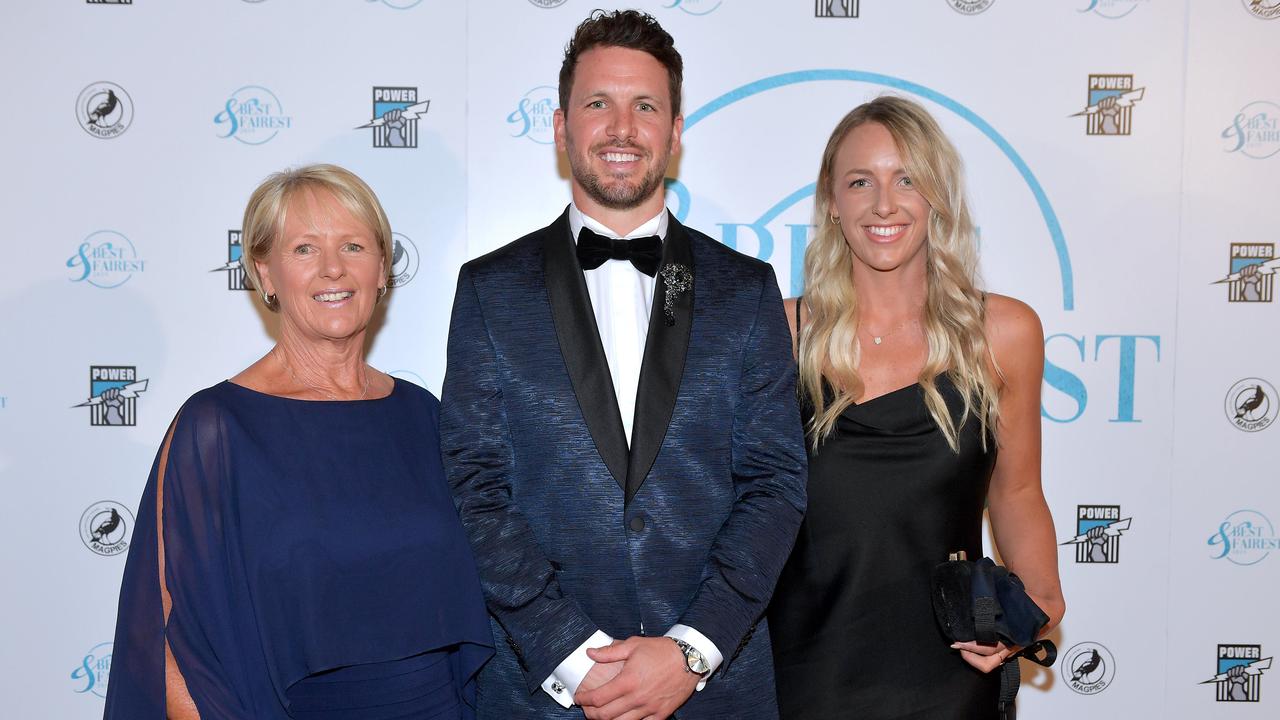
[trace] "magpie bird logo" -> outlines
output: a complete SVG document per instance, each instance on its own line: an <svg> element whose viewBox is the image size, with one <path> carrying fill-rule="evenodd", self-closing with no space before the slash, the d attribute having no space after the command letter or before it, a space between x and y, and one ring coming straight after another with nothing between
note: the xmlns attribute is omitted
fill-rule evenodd
<svg viewBox="0 0 1280 720"><path fill-rule="evenodd" d="M1134 75L1110 74L1090 74L1088 81L1088 100L1085 108L1071 117L1086 117L1086 131L1088 135L1105 135L1126 136L1131 134L1133 106L1144 98L1145 88L1134 88Z"/></svg>
<svg viewBox="0 0 1280 720"><path fill-rule="evenodd" d="M1065 654L1065 661L1062 666L1068 687L1079 694L1092 695L1102 692L1111 684L1115 674L1115 661L1113 656L1105 646L1095 642L1082 642L1069 649Z"/></svg>
<svg viewBox="0 0 1280 720"><path fill-rule="evenodd" d="M1242 0L1246 8L1251 14L1260 19L1274 19L1280 16L1280 0Z"/></svg>
<svg viewBox="0 0 1280 720"><path fill-rule="evenodd" d="M99 501L90 506L82 514L79 525L81 538L86 547L98 555L111 556L122 554L127 551L134 522L133 516L126 507L113 501Z"/></svg>
<svg viewBox="0 0 1280 720"><path fill-rule="evenodd" d="M975 15L984 12L991 7L995 0L947 0L948 4L957 12L967 15Z"/></svg>
<svg viewBox="0 0 1280 720"><path fill-rule="evenodd" d="M114 83L103 81L93 83L82 90L77 100L76 107L77 119L84 130L89 134L100 139L112 139L124 133L130 127L133 117L133 103L127 92L120 86Z"/></svg>
<svg viewBox="0 0 1280 720"><path fill-rule="evenodd" d="M1113 564L1119 562L1120 542L1121 536L1130 529L1132 518L1121 518L1120 505L1079 505L1077 512L1077 534L1060 545L1075 545L1077 563L1106 563Z"/></svg>
<svg viewBox="0 0 1280 720"><path fill-rule="evenodd" d="M1261 645L1230 645L1218 644L1217 649L1217 671L1215 675L1199 684L1214 684L1216 688L1216 702L1258 702L1260 698L1260 687L1262 675L1271 668L1273 657L1262 658Z"/></svg>
<svg viewBox="0 0 1280 720"><path fill-rule="evenodd" d="M1228 420L1238 429L1248 432L1256 432L1266 429L1275 421L1280 405L1275 388L1266 380L1254 376L1237 381L1228 391L1224 403L1224 410Z"/></svg>
<svg viewBox="0 0 1280 720"><path fill-rule="evenodd" d="M393 240L392 263L390 285L397 288L402 287L410 282L416 274L419 264L419 253L417 248L410 238L400 233L392 232Z"/></svg>

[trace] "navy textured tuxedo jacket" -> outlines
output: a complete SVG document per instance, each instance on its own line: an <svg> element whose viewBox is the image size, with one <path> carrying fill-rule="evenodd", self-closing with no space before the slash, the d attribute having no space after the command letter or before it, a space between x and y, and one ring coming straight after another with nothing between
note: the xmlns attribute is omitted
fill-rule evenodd
<svg viewBox="0 0 1280 720"><path fill-rule="evenodd" d="M499 650L480 677L481 720L583 717L580 708L562 709L538 686L598 628L619 639L641 634L660 635L679 622L695 628L714 642L726 659L709 683L676 712L678 718L776 719L772 663L764 612L805 510L806 457L797 405L790 337L773 270L671 219L663 248L663 264L678 263L692 271L692 288L673 292L658 273L629 449L566 212L554 223L462 267L454 303L441 414L442 452L459 511L475 552Z"/></svg>

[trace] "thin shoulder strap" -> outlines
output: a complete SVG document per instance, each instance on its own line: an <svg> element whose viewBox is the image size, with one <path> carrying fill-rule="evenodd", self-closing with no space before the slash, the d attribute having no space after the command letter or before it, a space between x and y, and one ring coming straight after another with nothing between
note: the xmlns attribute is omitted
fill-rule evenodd
<svg viewBox="0 0 1280 720"><path fill-rule="evenodd" d="M795 332L793 336L793 357L798 358L798 345L800 334L802 329L801 320L801 310L803 303L803 295L796 297L795 308Z"/></svg>

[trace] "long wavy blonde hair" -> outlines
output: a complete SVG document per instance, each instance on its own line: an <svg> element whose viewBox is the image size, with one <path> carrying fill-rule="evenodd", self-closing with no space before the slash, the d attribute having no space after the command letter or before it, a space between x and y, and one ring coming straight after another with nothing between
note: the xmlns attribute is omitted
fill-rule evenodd
<svg viewBox="0 0 1280 720"><path fill-rule="evenodd" d="M978 287L975 231L964 194L962 159L930 114L922 106L900 97L881 96L850 111L834 129L823 152L814 204L816 235L808 247L804 259L806 322L799 332L798 346L800 391L815 410L807 428L814 449L831 433L840 414L862 395L864 385L858 371L860 355L857 288L853 278L852 253L840 226L831 221L834 162L839 145L852 130L865 123L879 123L891 133L913 185L931 207L927 227L927 293L923 325L928 347L928 356L918 378L929 412L954 452L959 450L958 431L972 416L980 425L983 448L998 416L998 385L984 327L985 297ZM937 387L936 378L945 371L965 401L957 424Z"/></svg>

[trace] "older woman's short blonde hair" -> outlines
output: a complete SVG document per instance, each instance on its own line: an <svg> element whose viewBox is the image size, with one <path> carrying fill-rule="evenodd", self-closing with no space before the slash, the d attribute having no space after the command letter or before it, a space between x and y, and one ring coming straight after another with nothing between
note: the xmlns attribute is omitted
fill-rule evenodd
<svg viewBox="0 0 1280 720"><path fill-rule="evenodd" d="M370 187L352 172L333 164L312 164L275 173L266 178L252 193L245 211L242 226L242 248L241 265L251 286L259 290L268 309L278 311L279 305L274 296L268 297L262 287L255 261L265 261L283 231L290 200L301 191L328 192L355 218L370 228L382 254L386 278L389 284L392 269L393 241L388 219L378 199Z"/></svg>

